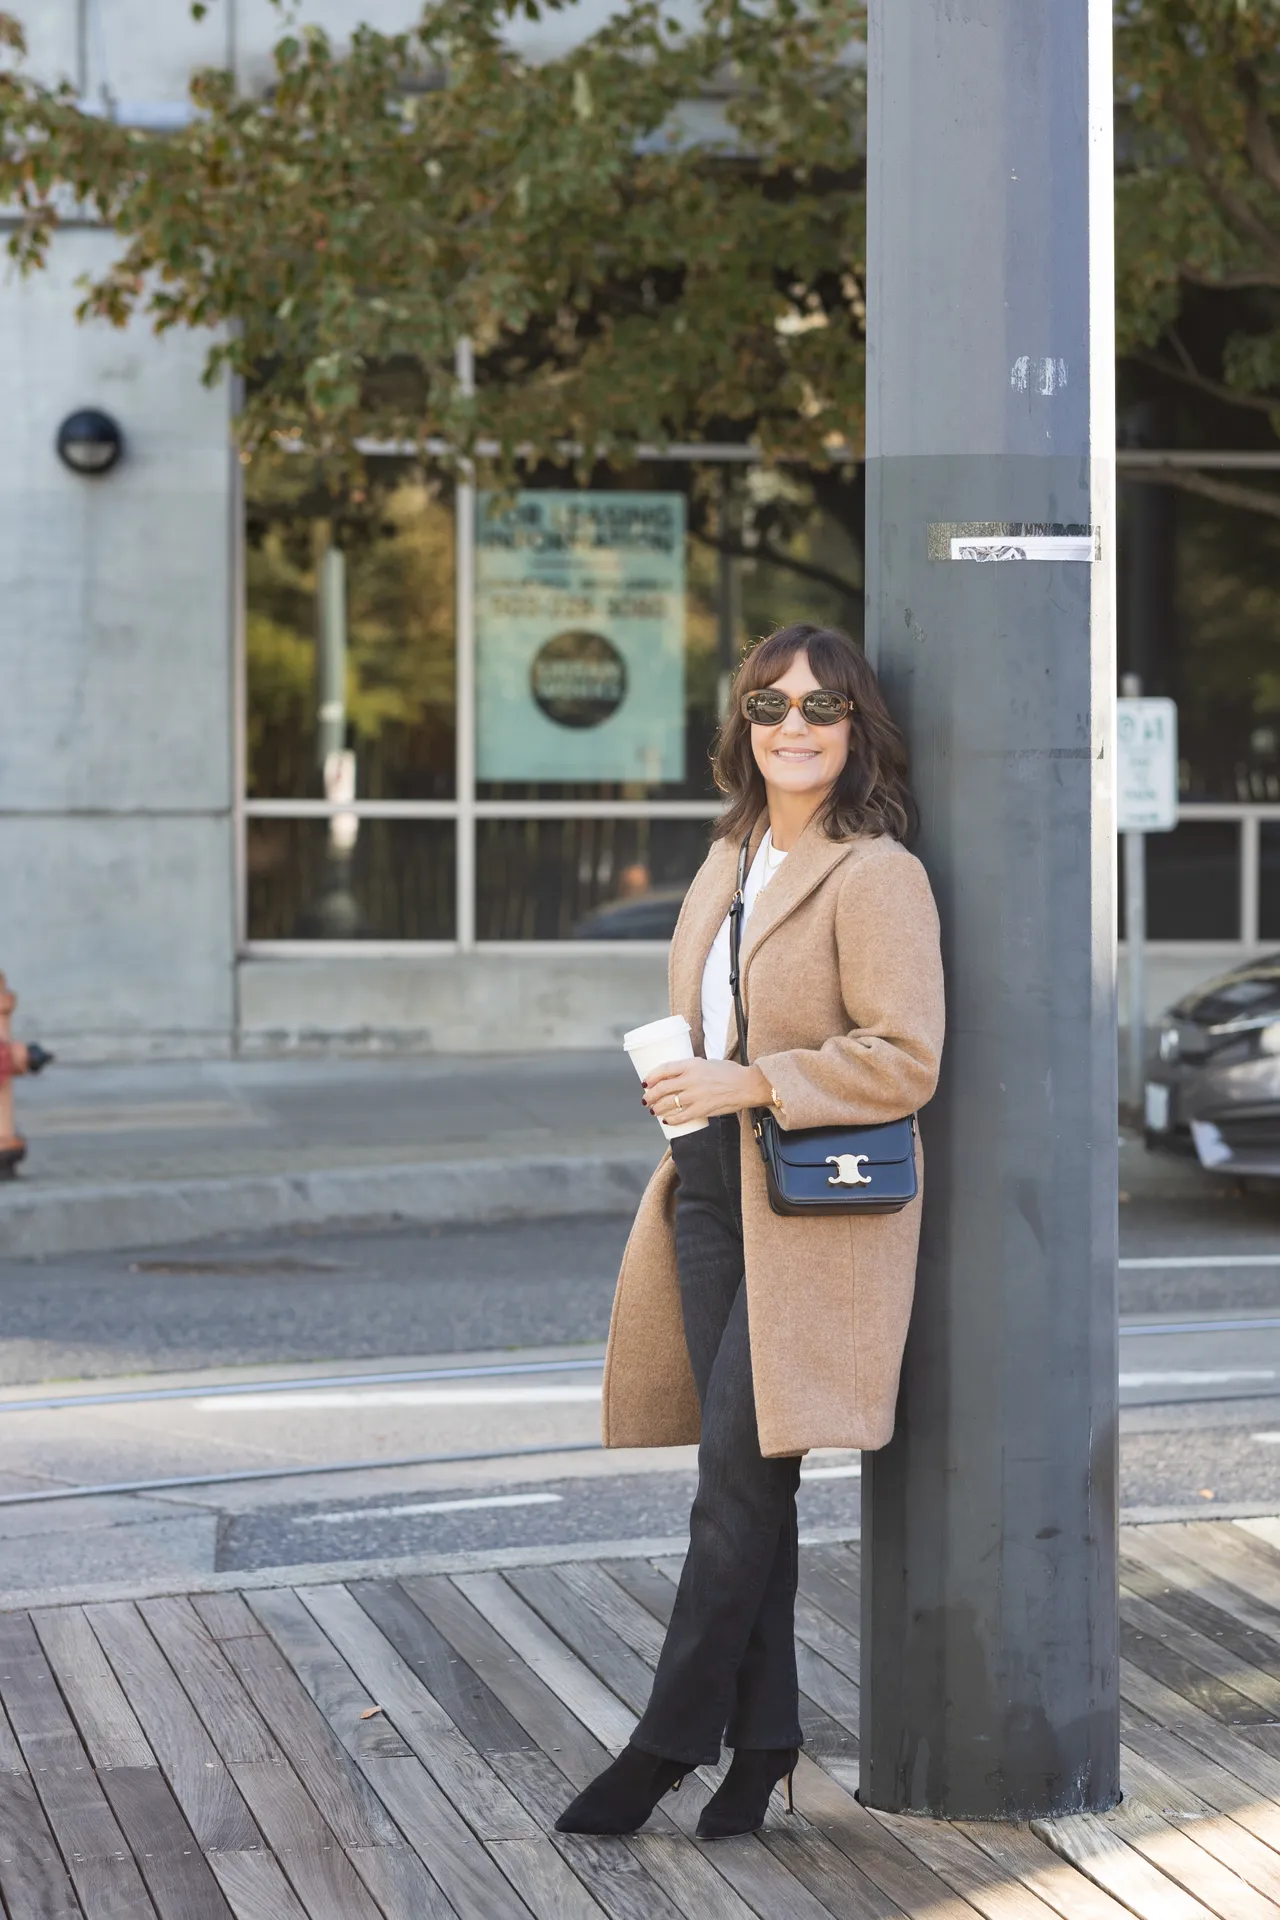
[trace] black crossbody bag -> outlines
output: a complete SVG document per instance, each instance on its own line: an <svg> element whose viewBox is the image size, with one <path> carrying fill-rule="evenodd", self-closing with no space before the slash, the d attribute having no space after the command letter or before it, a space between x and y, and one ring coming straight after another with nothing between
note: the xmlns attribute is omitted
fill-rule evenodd
<svg viewBox="0 0 1280 1920"><path fill-rule="evenodd" d="M772 1111L756 1109L750 1115L764 1164L769 1201L774 1212L783 1215L886 1213L902 1210L917 1194L914 1115L885 1123L790 1130L783 1129ZM740 850L736 891L730 907L730 982L734 1005L741 1064L749 1064L746 1020L741 996L739 965L749 852L749 835Z"/></svg>

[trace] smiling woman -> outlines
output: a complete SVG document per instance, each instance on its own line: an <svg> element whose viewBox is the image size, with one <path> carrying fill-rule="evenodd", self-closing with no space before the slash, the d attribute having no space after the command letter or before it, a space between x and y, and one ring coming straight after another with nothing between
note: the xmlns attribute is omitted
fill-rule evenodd
<svg viewBox="0 0 1280 1920"><path fill-rule="evenodd" d="M776 1782L792 1773L801 1743L794 1638L800 1457L811 1448L877 1449L889 1440L914 1281L919 1199L892 1212L783 1214L772 1207L754 1141L770 1117L784 1135L901 1122L934 1092L944 1018L937 918L925 872L901 843L913 817L903 744L860 647L838 630L796 624L762 641L738 671L717 745L714 773L728 804L681 912L670 954L670 1010L688 1021L694 1056L650 1073L642 1097L665 1124L709 1123L677 1134L642 1199L618 1281L604 1380L604 1441L612 1446L701 1444L688 1554L650 1700L628 1747L561 1815L562 1831L632 1832L690 1769L719 1760L722 1735L735 1750L733 1764L698 1822L702 1838L755 1830ZM735 1058L729 1019L729 910L748 925L739 969L756 1064Z"/></svg>

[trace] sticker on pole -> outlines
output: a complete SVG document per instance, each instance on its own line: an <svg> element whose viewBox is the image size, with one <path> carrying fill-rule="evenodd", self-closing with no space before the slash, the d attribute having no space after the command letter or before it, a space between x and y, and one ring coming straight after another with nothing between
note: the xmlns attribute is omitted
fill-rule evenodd
<svg viewBox="0 0 1280 1920"><path fill-rule="evenodd" d="M1073 562L1090 563L1101 557L1101 529L1084 524L1048 523L972 522L930 524L928 531L928 553L930 560L975 561L982 563L1030 562Z"/></svg>
<svg viewBox="0 0 1280 1920"><path fill-rule="evenodd" d="M1119 832L1166 832L1175 828L1178 817L1177 712L1174 700L1156 697L1124 697L1117 700L1116 825Z"/></svg>

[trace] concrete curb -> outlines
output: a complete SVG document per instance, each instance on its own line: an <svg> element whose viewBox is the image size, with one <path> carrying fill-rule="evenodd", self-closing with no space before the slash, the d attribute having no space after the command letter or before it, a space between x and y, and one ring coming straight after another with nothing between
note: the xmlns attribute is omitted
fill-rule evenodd
<svg viewBox="0 0 1280 1920"><path fill-rule="evenodd" d="M652 1155L618 1151L614 1154L449 1160L195 1179L111 1182L42 1187L16 1182L0 1194L0 1257L38 1257L163 1245L291 1226L392 1218L442 1225L485 1224L512 1220L628 1212L635 1206L654 1168Z"/></svg>
<svg viewBox="0 0 1280 1920"><path fill-rule="evenodd" d="M678 1536L592 1541L346 1561L334 1561L205 1574L189 1570L129 1582L80 1584L6 1594L0 1602L0 1611L9 1612L38 1607L166 1597L196 1593L260 1591L277 1588L500 1570L509 1567L542 1566L613 1559L682 1557L688 1548L688 1534ZM859 1527L808 1528L800 1533L801 1546L858 1541Z"/></svg>

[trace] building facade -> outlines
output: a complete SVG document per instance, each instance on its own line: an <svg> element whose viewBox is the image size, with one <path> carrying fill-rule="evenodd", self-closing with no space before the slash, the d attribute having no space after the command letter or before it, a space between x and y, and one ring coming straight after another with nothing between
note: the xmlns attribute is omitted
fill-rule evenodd
<svg viewBox="0 0 1280 1920"><path fill-rule="evenodd" d="M665 1010L665 946L683 890L703 855L717 806L708 757L731 668L752 638L800 618L862 629L861 472L764 469L741 447L666 448L627 473L538 471L515 496L478 496L430 464L368 448L362 514L341 518L310 494L305 463L285 455L243 467L232 449L230 393L201 385L205 340L75 322L76 281L111 258L111 234L71 224L57 236L48 273L6 285L0 308L0 494L0 869L5 905L0 962L22 997L24 1028L81 1057L334 1045L503 1050L615 1044L624 1029ZM1186 986L1280 939L1280 518L1194 489L1200 476L1274 487L1280 452L1266 422L1121 372L1121 666L1180 703L1182 812L1175 832L1149 841L1150 1016ZM42 0L27 21L35 66L138 124L172 124L194 65L232 63L246 88L263 84L280 15L264 0L216 0L204 21L139 0ZM60 423L90 405L119 423L125 455L97 478L70 471L55 450ZM338 34L356 16L399 28L415 9L389 0L329 0L306 11ZM577 31L608 8L575 8ZM552 15L545 44L572 28Z"/></svg>

